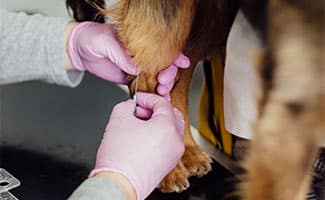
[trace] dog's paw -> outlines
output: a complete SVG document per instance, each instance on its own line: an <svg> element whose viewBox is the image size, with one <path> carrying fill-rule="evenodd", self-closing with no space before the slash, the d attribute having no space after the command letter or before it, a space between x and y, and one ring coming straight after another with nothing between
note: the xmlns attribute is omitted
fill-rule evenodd
<svg viewBox="0 0 325 200"><path fill-rule="evenodd" d="M189 173L182 163L182 161L179 161L179 162L175 168L165 177L159 185L158 188L161 192L165 193L169 193L176 192L178 193L183 191L187 189L190 185L188 180L189 174Z"/></svg>
<svg viewBox="0 0 325 200"><path fill-rule="evenodd" d="M194 145L188 145L190 146L186 146L185 152L182 158L182 161L184 165L189 172L191 176L196 176L201 177L207 174L212 169L211 166L212 160L209 155L202 151L198 146Z"/></svg>

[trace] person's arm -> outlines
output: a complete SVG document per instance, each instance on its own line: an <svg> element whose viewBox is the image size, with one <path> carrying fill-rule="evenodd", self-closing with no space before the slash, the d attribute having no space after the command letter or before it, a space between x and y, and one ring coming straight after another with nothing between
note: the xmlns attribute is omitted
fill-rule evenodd
<svg viewBox="0 0 325 200"><path fill-rule="evenodd" d="M64 33L68 31L67 27L72 28L72 24L66 25L69 23L69 19L54 17L49 17L38 15L38 14L30 16L23 13L15 13L6 11L0 9L0 85L32 80L42 80L49 83L53 83L66 86L74 87L79 84L84 73L76 70L68 71L65 69L70 67L65 60L65 44L67 41L64 37Z"/></svg>
<svg viewBox="0 0 325 200"><path fill-rule="evenodd" d="M94 177L86 179L74 192L69 198L68 200L89 200L93 199L100 200L105 200L109 199L114 200L136 200L136 194L130 182L123 176L117 173L109 172L101 172Z"/></svg>
<svg viewBox="0 0 325 200"><path fill-rule="evenodd" d="M0 85L32 80L41 80L51 83L73 87L77 86L80 82L83 75L83 71L87 71L105 80L117 83L127 83L126 74L136 75L141 72L131 63L131 57L126 51L122 44L119 40L112 24L101 24L92 22L76 23L63 18L49 17L38 15L29 16L23 13L12 13L0 9ZM159 84L157 92L168 99L170 99L169 93L173 87L175 77L179 68L188 68L190 63L188 58L181 53L169 67L160 73L158 79Z"/></svg>

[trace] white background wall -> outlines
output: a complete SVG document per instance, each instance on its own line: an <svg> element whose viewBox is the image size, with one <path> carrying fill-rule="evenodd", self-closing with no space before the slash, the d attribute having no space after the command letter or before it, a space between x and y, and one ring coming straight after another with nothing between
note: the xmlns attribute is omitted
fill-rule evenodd
<svg viewBox="0 0 325 200"><path fill-rule="evenodd" d="M15 11L20 10L41 12L48 15L55 16L68 16L65 7L65 0L0 0L0 7L10 10Z"/></svg>

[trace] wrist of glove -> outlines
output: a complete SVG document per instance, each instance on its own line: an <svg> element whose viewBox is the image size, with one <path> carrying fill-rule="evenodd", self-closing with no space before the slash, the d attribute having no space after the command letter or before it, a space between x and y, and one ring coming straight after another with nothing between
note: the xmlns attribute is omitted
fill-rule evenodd
<svg viewBox="0 0 325 200"><path fill-rule="evenodd" d="M83 62L79 54L79 52L78 37L84 28L90 22L85 22L77 25L73 30L69 38L68 45L68 51L71 61L72 64L74 68L80 71L85 71L86 69L84 66Z"/></svg>

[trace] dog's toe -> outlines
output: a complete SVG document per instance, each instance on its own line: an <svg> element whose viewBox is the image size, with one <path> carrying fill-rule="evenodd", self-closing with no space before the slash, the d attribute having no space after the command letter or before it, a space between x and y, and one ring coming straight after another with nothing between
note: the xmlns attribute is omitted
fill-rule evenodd
<svg viewBox="0 0 325 200"><path fill-rule="evenodd" d="M190 175L197 176L201 177L207 174L212 169L211 166L212 160L210 157L210 156L203 152L202 151L198 146L193 146L195 145L191 146L186 146L186 149L184 154L182 158L183 163L187 170L189 171Z"/></svg>
<svg viewBox="0 0 325 200"><path fill-rule="evenodd" d="M181 161L180 161L174 170L169 173L160 184L158 187L159 190L164 193L169 193L176 192L178 193L183 191L187 189L190 185L188 180L189 174L189 173Z"/></svg>

